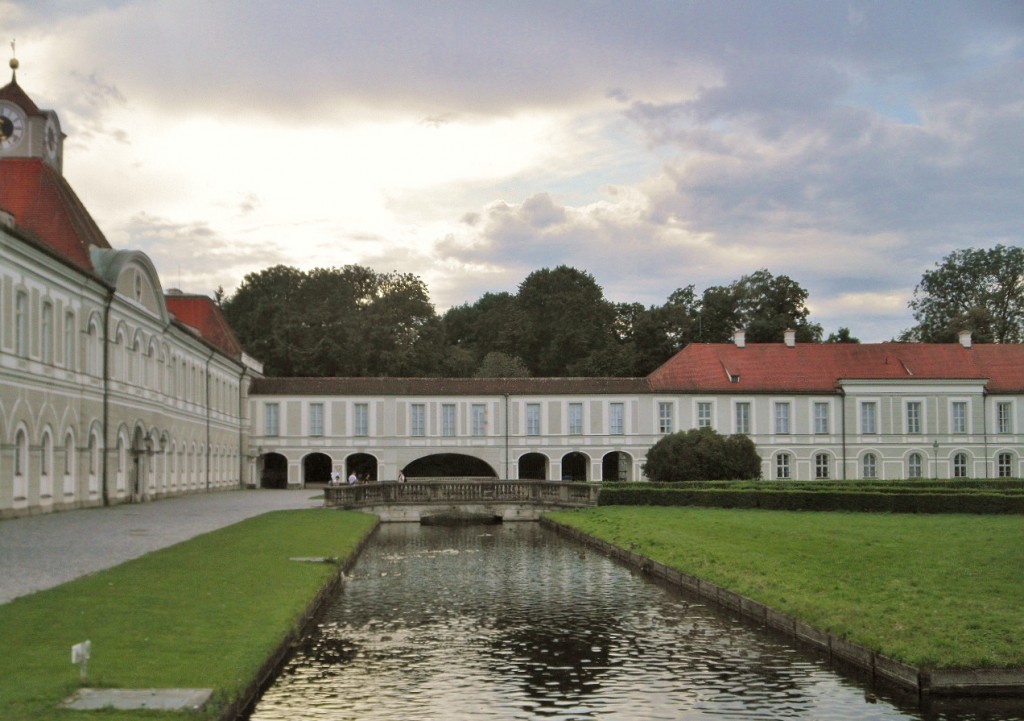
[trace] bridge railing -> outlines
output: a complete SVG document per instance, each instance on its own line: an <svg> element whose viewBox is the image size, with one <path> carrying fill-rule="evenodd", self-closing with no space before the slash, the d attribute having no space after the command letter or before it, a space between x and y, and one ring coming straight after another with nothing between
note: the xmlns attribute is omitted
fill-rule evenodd
<svg viewBox="0 0 1024 721"><path fill-rule="evenodd" d="M596 506L600 485L591 483L527 480L504 480L480 478L438 478L401 482L380 482L325 487L325 506L351 508L401 504L446 505L500 503L518 503L557 507L581 507Z"/></svg>

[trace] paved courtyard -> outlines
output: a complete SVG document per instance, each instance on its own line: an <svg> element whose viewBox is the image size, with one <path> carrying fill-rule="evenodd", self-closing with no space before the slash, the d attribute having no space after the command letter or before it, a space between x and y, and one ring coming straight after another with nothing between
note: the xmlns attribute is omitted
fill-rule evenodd
<svg viewBox="0 0 1024 721"><path fill-rule="evenodd" d="M273 510L319 507L323 502L317 489L301 490L259 490L225 491L172 498L149 503L68 511L0 521L0 603L7 603L15 598L49 588L231 524Z"/></svg>

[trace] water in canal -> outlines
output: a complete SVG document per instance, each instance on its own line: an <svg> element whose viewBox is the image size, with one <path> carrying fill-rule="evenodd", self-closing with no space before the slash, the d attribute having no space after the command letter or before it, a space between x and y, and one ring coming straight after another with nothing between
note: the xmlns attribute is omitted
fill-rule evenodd
<svg viewBox="0 0 1024 721"><path fill-rule="evenodd" d="M563 539L533 522L503 525L442 528L403 524L383 524L315 632L308 637L251 714L252 721L523 719L622 719L626 720L769 719L1024 721L1019 708L922 711L902 705L831 669L826 661L766 630L662 586L589 549Z"/></svg>

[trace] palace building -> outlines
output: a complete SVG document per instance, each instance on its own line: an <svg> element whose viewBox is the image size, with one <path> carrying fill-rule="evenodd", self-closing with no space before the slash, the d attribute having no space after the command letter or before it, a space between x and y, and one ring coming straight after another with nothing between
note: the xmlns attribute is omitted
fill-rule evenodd
<svg viewBox="0 0 1024 721"><path fill-rule="evenodd" d="M493 478L592 481L642 479L646 451L665 434L701 427L751 436L760 452L765 480L1020 477L1024 472L1024 345L972 345L969 333L957 344L797 344L793 332L774 344L748 344L739 330L730 344L690 344L646 378L263 378L259 362L246 355L211 298L165 290L151 260L138 250L112 248L62 174L64 137L56 112L39 109L13 78L0 92L0 518L88 506L140 501L178 494L259 486L295 487L353 474L380 481L448 474Z"/></svg>

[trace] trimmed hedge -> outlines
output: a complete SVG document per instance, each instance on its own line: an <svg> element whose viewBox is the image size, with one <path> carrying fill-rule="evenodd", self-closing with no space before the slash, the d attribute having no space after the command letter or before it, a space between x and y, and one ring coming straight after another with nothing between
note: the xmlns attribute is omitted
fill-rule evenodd
<svg viewBox="0 0 1024 721"><path fill-rule="evenodd" d="M787 483L714 482L677 484L635 483L604 485L601 490L598 505L669 506L690 506L784 510L917 513L1024 514L1024 483L1018 480L1006 481L1001 479L969 483L945 482L883 484L871 481Z"/></svg>

